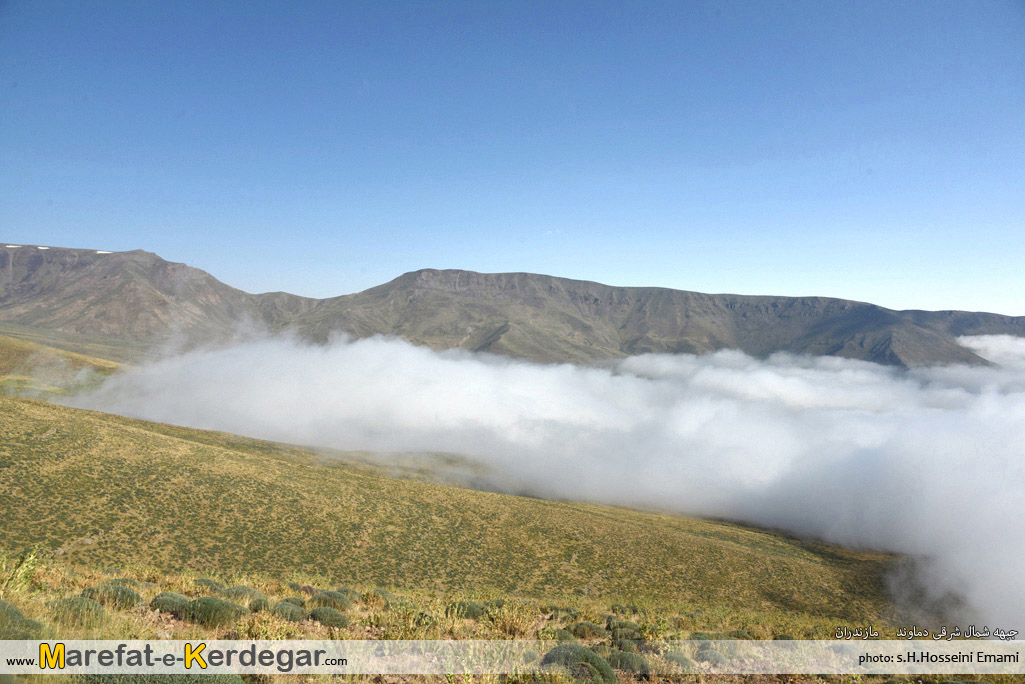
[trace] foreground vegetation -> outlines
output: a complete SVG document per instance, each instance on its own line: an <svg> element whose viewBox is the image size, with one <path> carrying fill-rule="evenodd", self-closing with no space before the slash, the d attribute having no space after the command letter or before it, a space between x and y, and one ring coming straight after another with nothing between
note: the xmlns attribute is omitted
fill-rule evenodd
<svg viewBox="0 0 1025 684"><path fill-rule="evenodd" d="M828 634L839 624L889 623L894 617L882 583L890 557L844 550L730 524L584 504L544 501L394 478L373 467L273 443L146 422L24 399L4 398L0 400L0 543L13 552L39 545L65 564L96 568L142 563L164 570L285 577L299 571L314 585L348 584L430 592L465 592L468 598L520 597L551 603L574 601L633 604L666 616L703 610L710 630L720 625L759 633Z"/></svg>
<svg viewBox="0 0 1025 684"><path fill-rule="evenodd" d="M0 638L173 639L539 639L548 642L543 648L545 669L538 673L519 676L451 677L307 676L283 675L228 677L223 681L183 676L170 680L154 678L164 684L265 684L333 680L387 682L479 681L511 684L535 682L612 684L642 680L762 684L791 684L796 681L867 682L874 684L936 684L950 681L951 677L804 677L782 676L728 677L707 672L722 656L707 644L708 639L788 638L786 634L751 633L720 621L722 616L701 609L674 615L662 605L637 606L606 603L597 599L578 599L569 605L556 605L523 598L502 598L500 592L436 592L413 589L400 592L369 586L335 586L322 577L295 572L280 578L258 573L219 574L213 577L136 565L98 570L29 554L7 555L0 558ZM132 684L125 679L70 678L83 684ZM1021 677L990 677L991 684L1013 684ZM35 676L21 679L43 682L52 679ZM142 677L130 681L140 684L149 680ZM706 626L726 631L703 631Z"/></svg>
<svg viewBox="0 0 1025 684"><path fill-rule="evenodd" d="M64 637L126 639L238 638L243 639L544 639L556 648L543 681L631 681L641 678L790 684L796 677L733 678L706 674L715 657L698 646L703 639L831 638L838 626L875 625L883 637L892 636L898 618L883 589L883 578L894 559L885 555L855 552L732 524L585 504L549 501L470 490L402 477L368 464L364 455L319 453L274 443L123 418L26 399L0 398L0 638ZM380 682L442 680L428 677L355 677ZM246 678L258 684L296 679L277 675ZM928 684L950 678L915 678ZM489 676L485 681L520 681Z"/></svg>

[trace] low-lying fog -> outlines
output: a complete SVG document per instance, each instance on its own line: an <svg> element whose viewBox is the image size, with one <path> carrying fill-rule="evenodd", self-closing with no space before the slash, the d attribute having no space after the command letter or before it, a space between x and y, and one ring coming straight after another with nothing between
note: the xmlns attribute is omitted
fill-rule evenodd
<svg viewBox="0 0 1025 684"><path fill-rule="evenodd" d="M859 361L777 355L763 361L730 351L697 357L653 355L629 358L601 367L545 366L458 351L436 352L392 339L338 340L328 346L310 346L286 339L265 339L168 358L108 379L97 391L68 400L73 405L147 419L335 449L455 452L477 456L492 469L495 487L545 496L632 505L747 521L839 543L922 556L918 579L937 597L951 592L965 597L970 611L961 617L1004 629L1025 629L1025 339L990 335L961 340L1000 367L949 367L901 371Z"/></svg>

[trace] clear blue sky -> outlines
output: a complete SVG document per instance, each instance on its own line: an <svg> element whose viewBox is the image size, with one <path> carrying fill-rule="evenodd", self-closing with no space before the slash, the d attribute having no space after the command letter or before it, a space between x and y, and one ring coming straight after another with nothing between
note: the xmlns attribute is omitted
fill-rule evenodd
<svg viewBox="0 0 1025 684"><path fill-rule="evenodd" d="M676 2L25 2L0 0L0 239L15 243L147 250L206 269L224 281L252 292L281 289L318 297L356 291L421 267L540 272L625 285L657 285L715 292L843 296L899 307L985 309L1025 315L1025 1Z"/></svg>

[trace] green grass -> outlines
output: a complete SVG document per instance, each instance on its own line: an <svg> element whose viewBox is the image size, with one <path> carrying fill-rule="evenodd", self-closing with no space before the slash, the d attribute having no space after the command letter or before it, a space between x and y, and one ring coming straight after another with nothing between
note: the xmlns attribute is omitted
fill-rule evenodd
<svg viewBox="0 0 1025 684"><path fill-rule="evenodd" d="M120 367L117 363L39 344L31 341L0 335L0 393L15 395L25 393L32 393L41 395L65 393L69 388L80 386L94 379L111 374Z"/></svg>
<svg viewBox="0 0 1025 684"><path fill-rule="evenodd" d="M75 334L13 324L3 320L0 324L0 335L45 347L108 363L130 363L151 357L153 351L142 344L123 339L95 337Z"/></svg>
<svg viewBox="0 0 1025 684"><path fill-rule="evenodd" d="M841 624L891 624L895 614L882 585L891 556L850 551L732 524L586 504L544 501L394 478L372 467L274 443L129 419L24 399L0 398L0 546L12 552L38 545L58 567L77 573L117 566L150 568L142 579L176 573L188 578L189 587L163 581L162 589L191 596L216 593L194 585L199 576L252 587L280 600L296 591L267 593L260 584L275 580L311 585L321 590L347 585L365 592L383 586L400 596L441 597L440 618L452 600L516 599L566 607L581 614L568 622L604 622L612 606L634 606L649 622L712 631L743 629L763 638L778 632L828 635ZM144 592L146 602L159 592Z"/></svg>

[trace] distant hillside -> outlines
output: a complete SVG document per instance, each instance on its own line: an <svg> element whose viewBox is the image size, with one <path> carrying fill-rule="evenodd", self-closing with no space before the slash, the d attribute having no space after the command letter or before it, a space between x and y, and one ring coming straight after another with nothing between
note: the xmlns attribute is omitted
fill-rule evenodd
<svg viewBox="0 0 1025 684"><path fill-rule="evenodd" d="M319 300L283 293L249 294L224 284L205 272L140 251L104 253L88 250L25 246L0 249L0 332L109 358L132 359L169 340L185 344L230 338L242 326L275 332L289 330L320 343L339 331L358 337L387 333L439 349L458 347L545 362L587 362L648 352L695 353L732 348L760 357L777 351L846 357L905 367L949 363L984 363L978 356L956 343L959 335L1002 334L1025 336L1025 317L953 311L896 311L866 303L830 298L706 294L661 288L612 287L595 283L525 273L487 274L454 270L420 270L357 294Z"/></svg>
<svg viewBox="0 0 1025 684"><path fill-rule="evenodd" d="M59 392L69 384L73 384L83 369L101 375L108 375L119 369L117 363L38 344L30 341L0 335L0 391L22 392L27 391Z"/></svg>
<svg viewBox="0 0 1025 684"><path fill-rule="evenodd" d="M887 555L846 550L731 524L585 504L546 501L389 477L384 472L337 455L337 460L296 448L223 434L175 427L28 400L0 398L0 552L41 544L66 562L100 568L133 563L162 568L221 573L314 574L360 584L442 591L489 591L549 601L575 596L609 601L642 599L667 611L687 605L746 617L751 623L779 627L799 623L831 630L835 621L886 620L893 610L884 590L884 574L894 559Z"/></svg>

